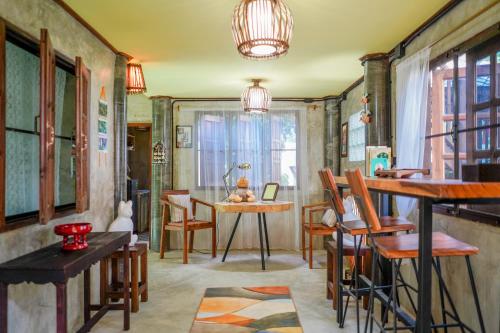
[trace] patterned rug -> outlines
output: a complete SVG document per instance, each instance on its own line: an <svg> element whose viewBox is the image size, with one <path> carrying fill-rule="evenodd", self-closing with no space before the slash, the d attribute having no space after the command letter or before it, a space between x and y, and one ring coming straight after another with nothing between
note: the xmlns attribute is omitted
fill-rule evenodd
<svg viewBox="0 0 500 333"><path fill-rule="evenodd" d="M288 287L280 286L274 287L236 288L210 288L206 290L190 332L195 333L303 333L295 306Z"/></svg>

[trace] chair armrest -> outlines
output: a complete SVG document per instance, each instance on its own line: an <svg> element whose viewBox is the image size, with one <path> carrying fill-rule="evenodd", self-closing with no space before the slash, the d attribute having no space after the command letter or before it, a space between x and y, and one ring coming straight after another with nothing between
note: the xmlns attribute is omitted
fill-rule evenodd
<svg viewBox="0 0 500 333"><path fill-rule="evenodd" d="M195 198L191 198L191 202L195 204L199 203L199 204L215 209L215 206L214 205L209 203Z"/></svg>
<svg viewBox="0 0 500 333"><path fill-rule="evenodd" d="M329 208L330 206L329 202L327 201L325 201L323 202L316 203L312 204L304 205L303 204L302 209L307 209L319 207L325 207Z"/></svg>

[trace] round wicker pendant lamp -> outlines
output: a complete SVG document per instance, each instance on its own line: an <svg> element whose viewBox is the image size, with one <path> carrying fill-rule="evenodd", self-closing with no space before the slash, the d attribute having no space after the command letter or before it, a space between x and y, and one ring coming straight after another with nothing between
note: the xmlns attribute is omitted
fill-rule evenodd
<svg viewBox="0 0 500 333"><path fill-rule="evenodd" d="M283 0L241 0L240 4L236 6L233 15L232 25L233 37L238 49L239 53L246 58L253 59L269 59L276 58L287 53L289 48L293 27L293 18L290 10Z"/></svg>
<svg viewBox="0 0 500 333"><path fill-rule="evenodd" d="M243 108L245 112L254 113L263 113L268 112L271 104L272 98L267 89L264 88L259 85L260 80L253 80L253 85L246 88L243 92L241 97L241 101Z"/></svg>

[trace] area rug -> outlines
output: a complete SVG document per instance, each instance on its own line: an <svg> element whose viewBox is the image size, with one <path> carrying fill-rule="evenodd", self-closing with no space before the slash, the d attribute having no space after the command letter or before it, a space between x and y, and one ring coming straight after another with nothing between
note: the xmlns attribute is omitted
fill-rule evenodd
<svg viewBox="0 0 500 333"><path fill-rule="evenodd" d="M206 290L190 332L195 333L302 333L303 329L300 324L296 309L288 287L284 286L275 286L271 287L235 288L210 288Z"/></svg>

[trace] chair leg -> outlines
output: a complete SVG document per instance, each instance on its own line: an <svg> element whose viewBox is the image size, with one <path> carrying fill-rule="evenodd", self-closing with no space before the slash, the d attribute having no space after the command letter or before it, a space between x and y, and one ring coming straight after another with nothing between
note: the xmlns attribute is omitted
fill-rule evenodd
<svg viewBox="0 0 500 333"><path fill-rule="evenodd" d="M332 283L333 283L332 272L333 274L333 267L332 252L328 251L327 252L327 275L326 292L326 296L328 300L332 299L332 292L330 291L329 284Z"/></svg>
<svg viewBox="0 0 500 333"><path fill-rule="evenodd" d="M302 229L301 236L302 252L303 260L306 260L306 252L305 235L305 228L303 224L301 228Z"/></svg>
<svg viewBox="0 0 500 333"><path fill-rule="evenodd" d="M135 312L134 313L139 311L139 286L138 265L138 261L137 252L130 254L131 266L131 297L132 301L131 308L131 312Z"/></svg>
<svg viewBox="0 0 500 333"><path fill-rule="evenodd" d="M337 260L338 253L337 255L338 247L332 254L332 283L334 287L333 289L332 298L332 306L335 311L337 308L339 293L337 282L338 268L338 258Z"/></svg>
<svg viewBox="0 0 500 333"><path fill-rule="evenodd" d="M166 232L168 232L164 229L164 225L162 224L161 232L160 237L160 259L163 259L164 257L164 247L166 239Z"/></svg>
<svg viewBox="0 0 500 333"><path fill-rule="evenodd" d="M217 241L216 228L215 225L212 229L212 258L216 258L217 254Z"/></svg>
<svg viewBox="0 0 500 333"><path fill-rule="evenodd" d="M371 251L371 266L374 271L372 271L371 280L372 282L370 286L369 298L368 307L368 312L366 317L364 333L367 333L369 326L369 331L372 332L373 330L374 305L374 291L376 280L375 275L377 257L377 253L373 251L372 253Z"/></svg>
<svg viewBox="0 0 500 333"><path fill-rule="evenodd" d="M194 236L194 230L192 230L191 232L190 230L189 239L189 253L192 253L193 252Z"/></svg>
<svg viewBox="0 0 500 333"><path fill-rule="evenodd" d="M484 322L481 310L479 301L476 287L473 273L470 261L470 257L469 256L465 256L470 282L473 294L474 301L477 313L480 326L481 330L482 333L485 333L485 329Z"/></svg>
<svg viewBox="0 0 500 333"><path fill-rule="evenodd" d="M312 269L313 267L313 237L312 233L309 233L309 268Z"/></svg>
<svg viewBox="0 0 500 333"><path fill-rule="evenodd" d="M371 251L367 251L362 259L362 274L366 276L369 279L373 281L372 278L372 255ZM369 296L367 295L363 297L363 309L368 310L369 308L368 304L369 302Z"/></svg>
<svg viewBox="0 0 500 333"><path fill-rule="evenodd" d="M183 264L187 264L188 262L188 231L186 230L184 230L183 235Z"/></svg>

